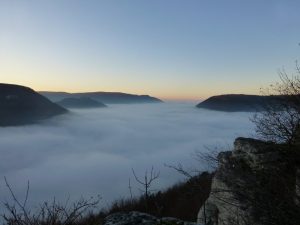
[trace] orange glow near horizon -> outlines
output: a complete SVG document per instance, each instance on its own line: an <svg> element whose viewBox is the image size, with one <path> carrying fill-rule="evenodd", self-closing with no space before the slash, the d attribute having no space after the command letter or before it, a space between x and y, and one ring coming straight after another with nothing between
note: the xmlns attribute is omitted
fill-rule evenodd
<svg viewBox="0 0 300 225"><path fill-rule="evenodd" d="M232 80L225 81L216 79L217 75L211 75L212 80L204 78L196 80L192 82L188 79L174 79L161 76L157 77L153 75L146 76L142 73L143 78L135 76L128 76L122 73L113 73L106 75L102 75L84 76L84 72L79 71L73 75L71 71L59 72L59 68L52 68L45 71L41 68L30 69L26 65L24 68L14 67L7 67L0 69L0 74L7 74L1 78L0 82L6 83L17 84L29 87L37 91L49 91L74 93L79 92L95 92L99 91L108 92L120 92L141 95L149 95L167 101L201 101L215 95L228 94L259 94L259 89L272 82L268 80L257 80L252 83L246 82L242 82L243 79L231 81Z"/></svg>
<svg viewBox="0 0 300 225"><path fill-rule="evenodd" d="M152 90L150 86L148 89L146 89L122 86L118 87L108 86L103 85L98 87L94 84L89 87L86 84L83 88L78 85L71 85L59 84L61 85L46 84L41 82L39 83L25 81L21 82L8 81L2 83L7 83L20 85L29 87L37 91L63 92L73 93L84 92L95 92L99 91L108 92L120 92L132 94L143 95L149 95L160 99L164 101L191 101L193 102L202 101L210 97L215 95L230 94L259 94L259 88L248 88L246 92L241 89L234 89L230 87L217 87L217 89L211 89L207 86L202 88L198 90L194 88L187 88L179 87L176 91L176 88L172 90L167 91L162 89L156 89Z"/></svg>

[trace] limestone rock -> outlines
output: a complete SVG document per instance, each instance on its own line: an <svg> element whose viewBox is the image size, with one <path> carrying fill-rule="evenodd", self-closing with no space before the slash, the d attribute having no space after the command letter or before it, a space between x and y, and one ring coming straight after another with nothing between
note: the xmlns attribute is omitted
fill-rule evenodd
<svg viewBox="0 0 300 225"><path fill-rule="evenodd" d="M247 163L250 167L254 169L258 169L261 167L278 161L280 156L278 150L274 148L274 144L272 143L264 142L262 141L249 138L240 138L242 137L235 139L234 145L234 149L232 152L232 156L237 159L239 160L241 159Z"/></svg>
<svg viewBox="0 0 300 225"><path fill-rule="evenodd" d="M200 225L202 224L190 223L192 222L187 222L174 218L168 217L162 218L158 218L148 214L134 211L133 212L125 213L117 213L110 215L109 216L105 218L105 222L104 225Z"/></svg>
<svg viewBox="0 0 300 225"><path fill-rule="evenodd" d="M273 171L273 174L278 171L286 165L281 162L281 150L273 146L274 144L253 139L245 138L237 138L234 143L234 151L222 152L218 155L218 167L213 178L211 192L209 197L198 213L198 223L201 223L209 225L214 225L237 224L241 225L248 224L255 224L252 219L251 214L252 206L241 200L233 190L238 189L242 195L244 194L251 198L253 193L253 192L246 190L239 190L243 187L251 186L251 181L256 181L256 175L267 169Z"/></svg>
<svg viewBox="0 0 300 225"><path fill-rule="evenodd" d="M106 217L104 225L152 225L156 224L157 220L157 218L148 214L137 212L132 212L128 213L116 213Z"/></svg>

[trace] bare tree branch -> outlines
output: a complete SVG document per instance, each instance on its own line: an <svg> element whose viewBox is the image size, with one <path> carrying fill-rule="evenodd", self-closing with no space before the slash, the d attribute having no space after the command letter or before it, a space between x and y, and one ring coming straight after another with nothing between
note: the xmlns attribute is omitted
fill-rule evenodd
<svg viewBox="0 0 300 225"><path fill-rule="evenodd" d="M23 204L19 201L7 180L4 176L5 184L9 191L13 201L12 203L4 202L4 206L7 212L7 213L2 215L2 217L7 224L8 225L64 225L75 224L78 220L83 218L86 213L97 206L101 198L98 195L96 199L92 197L86 200L87 199L82 198L72 204L69 204L70 197L68 197L67 201L63 204L58 203L54 197L53 202L45 202L38 207L35 211L31 213L30 210L26 209L26 205L28 200L29 192L29 182L27 183L27 187L25 197Z"/></svg>
<svg viewBox="0 0 300 225"><path fill-rule="evenodd" d="M150 173L148 173L148 170L146 170L144 175L144 179L142 180L137 176L133 168L132 167L132 172L136 181L144 188L142 189L140 189L145 196L145 206L147 211L148 205L149 196L153 190L150 190L151 186L153 182L154 181L159 178L160 172L155 172L153 167L152 165Z"/></svg>

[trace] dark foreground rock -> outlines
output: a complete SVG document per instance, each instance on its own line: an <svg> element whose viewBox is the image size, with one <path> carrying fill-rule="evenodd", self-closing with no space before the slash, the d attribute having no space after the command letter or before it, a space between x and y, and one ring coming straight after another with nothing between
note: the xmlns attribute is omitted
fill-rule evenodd
<svg viewBox="0 0 300 225"><path fill-rule="evenodd" d="M17 85L7 84L0 84L0 126L14 126L35 123L42 120L68 112L67 110L60 106L50 101L46 98L33 90L27 87Z"/></svg>
<svg viewBox="0 0 300 225"><path fill-rule="evenodd" d="M151 215L144 213L133 211L134 212L124 213L116 213L109 216L105 218L105 220L104 225L161 225L197 225L196 223L188 222L183 221L175 218L166 217L164 218L160 218L160 219Z"/></svg>

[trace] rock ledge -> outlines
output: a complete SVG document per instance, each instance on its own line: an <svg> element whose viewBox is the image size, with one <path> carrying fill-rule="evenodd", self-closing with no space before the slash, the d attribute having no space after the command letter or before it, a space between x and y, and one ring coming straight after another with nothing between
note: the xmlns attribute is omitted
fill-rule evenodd
<svg viewBox="0 0 300 225"><path fill-rule="evenodd" d="M175 218L170 217L158 218L154 216L144 213L133 211L132 212L126 213L117 213L110 215L107 217L105 219L104 225L202 225L200 224L190 222L186 222Z"/></svg>

